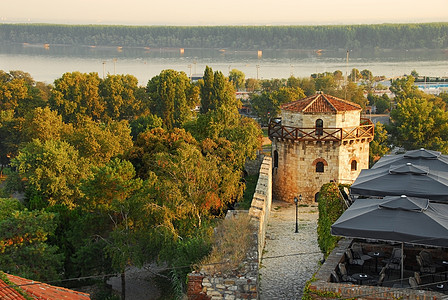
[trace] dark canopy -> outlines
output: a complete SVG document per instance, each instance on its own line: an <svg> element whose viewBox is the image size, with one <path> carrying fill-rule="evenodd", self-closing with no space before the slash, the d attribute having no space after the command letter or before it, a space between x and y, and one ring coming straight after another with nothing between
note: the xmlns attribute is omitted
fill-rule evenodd
<svg viewBox="0 0 448 300"><path fill-rule="evenodd" d="M384 156L373 165L372 169L382 168L386 167L388 168L392 165L411 163L414 165L419 165L429 167L430 170L435 171L441 171L448 172L448 155L442 155L441 152L429 150L422 148L421 149L408 151L406 153L397 155L388 155Z"/></svg>
<svg viewBox="0 0 448 300"><path fill-rule="evenodd" d="M388 167L368 169L362 170L360 174L350 188L351 194L356 195L373 196L402 195L404 194L413 197L427 198L431 200L443 202L448 202L448 172L437 171L433 170L427 166L417 165L410 163L396 165L392 164Z"/></svg>
<svg viewBox="0 0 448 300"><path fill-rule="evenodd" d="M331 227L331 233L332 235L356 238L374 239L432 246L448 247L448 204L440 203L433 203L426 199L403 196L388 196L381 199L375 199L371 198L363 199L357 199L340 217Z"/></svg>

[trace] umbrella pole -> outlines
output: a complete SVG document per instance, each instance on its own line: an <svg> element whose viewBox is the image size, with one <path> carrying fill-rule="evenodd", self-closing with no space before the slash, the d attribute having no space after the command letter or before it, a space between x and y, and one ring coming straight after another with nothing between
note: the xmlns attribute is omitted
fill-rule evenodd
<svg viewBox="0 0 448 300"><path fill-rule="evenodd" d="M404 253L404 244L402 241L401 254L401 284L403 287L403 283L404 267L404 257L403 259Z"/></svg>

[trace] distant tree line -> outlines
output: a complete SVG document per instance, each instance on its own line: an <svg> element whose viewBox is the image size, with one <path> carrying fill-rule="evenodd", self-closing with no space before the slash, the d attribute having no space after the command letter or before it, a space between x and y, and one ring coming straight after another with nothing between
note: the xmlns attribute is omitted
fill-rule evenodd
<svg viewBox="0 0 448 300"><path fill-rule="evenodd" d="M448 47L448 23L424 23L422 24L392 24L358 25L295 26L122 26L76 25L24 24L0 24L0 38L1 42L22 43L41 43L75 45L116 46L131 47L156 47L214 48L245 49L249 50L258 49L336 49L383 48L414 49L419 48L442 49Z"/></svg>

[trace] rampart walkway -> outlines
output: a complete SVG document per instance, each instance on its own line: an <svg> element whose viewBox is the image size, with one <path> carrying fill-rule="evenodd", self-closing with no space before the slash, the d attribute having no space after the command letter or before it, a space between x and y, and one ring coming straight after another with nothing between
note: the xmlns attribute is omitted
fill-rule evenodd
<svg viewBox="0 0 448 300"><path fill-rule="evenodd" d="M323 257L317 244L317 222L318 216L317 207L299 207L299 233L294 233L295 229L295 205L283 202L273 202L271 211L266 231L266 241L260 271L261 278L260 285L260 300L285 299L301 299L306 281L317 271L319 260Z"/></svg>

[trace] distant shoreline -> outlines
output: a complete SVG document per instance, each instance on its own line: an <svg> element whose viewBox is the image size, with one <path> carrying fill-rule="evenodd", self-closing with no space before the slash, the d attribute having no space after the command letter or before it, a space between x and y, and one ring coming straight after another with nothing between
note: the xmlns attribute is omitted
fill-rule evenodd
<svg viewBox="0 0 448 300"><path fill-rule="evenodd" d="M94 47L107 46L124 47L181 48L190 49L199 48L231 50L258 50L277 49L281 50L294 49L320 50L361 49L448 49L448 22L430 23L390 24L356 25L326 25L312 26L308 25L280 26L145 26L89 25L24 24L14 24L4 23L0 24L0 38L1 42L57 45L85 45Z"/></svg>

